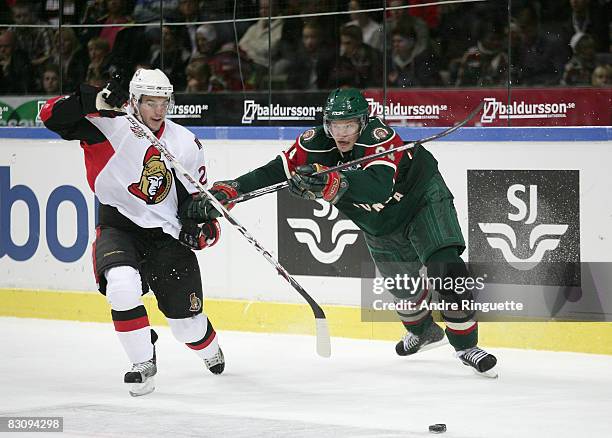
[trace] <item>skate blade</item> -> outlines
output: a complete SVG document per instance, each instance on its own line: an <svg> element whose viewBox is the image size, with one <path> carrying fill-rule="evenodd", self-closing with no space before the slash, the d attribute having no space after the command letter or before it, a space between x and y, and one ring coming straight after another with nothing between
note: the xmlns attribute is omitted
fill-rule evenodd
<svg viewBox="0 0 612 438"><path fill-rule="evenodd" d="M429 343L420 348L415 354L426 351L441 347L449 344L448 339L445 337L440 340L435 342Z"/></svg>
<svg viewBox="0 0 612 438"><path fill-rule="evenodd" d="M155 388L154 379L153 377L149 377L145 382L141 383L133 383L129 392L131 396L135 397L142 396L146 395L154 391Z"/></svg>
<svg viewBox="0 0 612 438"><path fill-rule="evenodd" d="M472 371L477 375L487 378L493 379L497 379L499 376L497 372L493 369L483 372L479 372L479 371L473 368L472 367Z"/></svg>

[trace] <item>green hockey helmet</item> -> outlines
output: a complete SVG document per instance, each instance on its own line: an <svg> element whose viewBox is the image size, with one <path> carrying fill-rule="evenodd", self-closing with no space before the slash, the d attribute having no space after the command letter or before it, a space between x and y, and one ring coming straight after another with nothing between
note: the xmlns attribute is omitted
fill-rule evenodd
<svg viewBox="0 0 612 438"><path fill-rule="evenodd" d="M346 89L335 89L329 95L325 104L323 117L325 134L329 137L333 137L330 127L331 122L337 120L343 120L358 119L359 123L359 133L361 133L367 124L368 120L369 107L367 102L359 90L351 87Z"/></svg>

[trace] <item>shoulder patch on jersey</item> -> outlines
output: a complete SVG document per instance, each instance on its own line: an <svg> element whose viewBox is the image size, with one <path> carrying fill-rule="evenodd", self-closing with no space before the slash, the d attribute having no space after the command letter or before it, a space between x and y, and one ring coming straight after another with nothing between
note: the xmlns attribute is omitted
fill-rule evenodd
<svg viewBox="0 0 612 438"><path fill-rule="evenodd" d="M199 150L202 150L203 147L201 143L197 137L194 138L194 139L197 146Z"/></svg>
<svg viewBox="0 0 612 438"><path fill-rule="evenodd" d="M307 141L311 139L315 136L315 129L309 129L302 134L301 139L303 141Z"/></svg>
<svg viewBox="0 0 612 438"><path fill-rule="evenodd" d="M382 140L386 139L391 136L391 131L387 129L382 127L377 127L379 128L375 128L372 132L372 134L375 140Z"/></svg>

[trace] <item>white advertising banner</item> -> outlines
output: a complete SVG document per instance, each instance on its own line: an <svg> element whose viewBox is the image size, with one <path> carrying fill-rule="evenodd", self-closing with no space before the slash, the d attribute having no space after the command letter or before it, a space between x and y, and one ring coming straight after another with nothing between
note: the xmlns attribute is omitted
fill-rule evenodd
<svg viewBox="0 0 612 438"><path fill-rule="evenodd" d="M468 251L497 251L509 263L536 263L555 252L572 261L591 262L611 262L612 256L612 174L608 169L612 160L612 142L597 141L551 142L437 142L426 145L439 161L440 170L453 194L461 226L468 245ZM91 244L95 236L95 200L86 181L82 153L78 143L53 140L3 139L0 145L0 288L44 289L94 292L96 288L91 262ZM360 301L359 259L368 259L360 234L353 225L325 203L311 203L303 209L278 211L277 194L270 194L238 205L232 212L263 245L282 261L288 257L281 250L290 243L294 249L292 267L299 281L320 303L358 305ZM302 302L301 298L251 246L226 222L219 245L198 254L203 273L204 292L207 297L290 302ZM233 178L270 160L292 141L254 140L203 140L208 159L209 181Z"/></svg>

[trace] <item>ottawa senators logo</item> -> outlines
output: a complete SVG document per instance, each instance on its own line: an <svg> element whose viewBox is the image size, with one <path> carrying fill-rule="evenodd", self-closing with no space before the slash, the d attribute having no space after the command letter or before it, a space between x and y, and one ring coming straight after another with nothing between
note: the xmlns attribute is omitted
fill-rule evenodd
<svg viewBox="0 0 612 438"><path fill-rule="evenodd" d="M161 154L154 146L150 146L145 155L143 162L144 166L139 183L131 183L128 187L129 192L149 204L156 204L162 202L167 196L172 185L172 174L167 168L165 164L161 159Z"/></svg>
<svg viewBox="0 0 612 438"><path fill-rule="evenodd" d="M196 293L191 293L189 297L190 301L190 306L189 311L194 312L196 312L200 310L202 306L202 302L200 298L197 297Z"/></svg>

